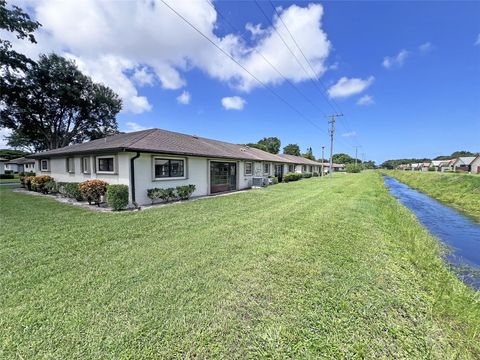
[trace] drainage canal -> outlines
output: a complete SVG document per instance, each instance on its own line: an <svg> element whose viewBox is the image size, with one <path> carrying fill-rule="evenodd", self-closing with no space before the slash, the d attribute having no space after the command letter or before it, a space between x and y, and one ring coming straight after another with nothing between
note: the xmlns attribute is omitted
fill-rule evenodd
<svg viewBox="0 0 480 360"><path fill-rule="evenodd" d="M453 265L455 271L461 278L466 283L480 291L480 225L471 219L457 211L422 193L413 189L393 178L384 175L385 183L391 194L397 198L401 203L412 211L418 219L429 231L432 234L449 247L452 250L446 256L447 262Z"/></svg>

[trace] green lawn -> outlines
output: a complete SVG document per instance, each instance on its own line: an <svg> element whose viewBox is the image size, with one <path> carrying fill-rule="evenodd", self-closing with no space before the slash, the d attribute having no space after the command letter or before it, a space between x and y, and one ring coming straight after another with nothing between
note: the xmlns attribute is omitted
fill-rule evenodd
<svg viewBox="0 0 480 360"><path fill-rule="evenodd" d="M401 171L389 171L388 175L395 177L400 181L433 197L447 204L452 206L476 219L480 223L480 176L476 175L451 173L423 172Z"/></svg>
<svg viewBox="0 0 480 360"><path fill-rule="evenodd" d="M384 358L480 358L480 295L462 284L442 263L440 246L417 222L413 215L388 194L378 173L366 172L327 179L313 178L232 195L190 202L133 213L95 213L40 197L16 193L0 188L1 219L0 254L0 358L223 358Z"/></svg>

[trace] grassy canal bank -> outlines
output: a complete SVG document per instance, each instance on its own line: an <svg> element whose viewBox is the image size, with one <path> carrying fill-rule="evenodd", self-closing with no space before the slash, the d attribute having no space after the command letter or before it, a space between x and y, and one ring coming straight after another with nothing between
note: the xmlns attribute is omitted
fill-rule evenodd
<svg viewBox="0 0 480 360"><path fill-rule="evenodd" d="M387 171L386 174L393 177L409 186L418 190L469 215L480 222L480 176L476 175L447 173L425 172L397 171Z"/></svg>
<svg viewBox="0 0 480 360"><path fill-rule="evenodd" d="M380 174L373 171L324 179L314 178L226 196L182 203L139 212L109 213L92 212L39 196L15 193L8 188L0 188L1 231L0 243L0 358L313 358L457 358L474 359L480 357L480 295L461 283L443 264L440 244L423 229L413 215L387 192Z"/></svg>

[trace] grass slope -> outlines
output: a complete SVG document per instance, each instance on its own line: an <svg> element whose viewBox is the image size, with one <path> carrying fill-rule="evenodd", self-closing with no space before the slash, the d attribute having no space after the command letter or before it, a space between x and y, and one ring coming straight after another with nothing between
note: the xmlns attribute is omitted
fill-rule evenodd
<svg viewBox="0 0 480 360"><path fill-rule="evenodd" d="M379 174L371 172L328 179L311 179L228 196L195 201L134 213L94 213L56 202L52 199L15 193L1 188L0 284L0 358L296 358L341 357L420 358L480 358L480 295L464 285L446 269L440 257L440 246L417 222L413 215L387 193Z"/></svg>
<svg viewBox="0 0 480 360"><path fill-rule="evenodd" d="M425 172L397 171L389 171L388 174L402 182L435 198L440 201L452 206L476 219L478 221L480 221L480 176L465 174L447 173Z"/></svg>

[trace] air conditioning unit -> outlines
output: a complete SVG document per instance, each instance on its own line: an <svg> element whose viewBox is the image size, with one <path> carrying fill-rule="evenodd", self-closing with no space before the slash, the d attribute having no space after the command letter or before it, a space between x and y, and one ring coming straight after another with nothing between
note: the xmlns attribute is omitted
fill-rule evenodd
<svg viewBox="0 0 480 360"><path fill-rule="evenodd" d="M253 177L252 180L252 187L256 188L263 187L267 186L268 184L268 178L266 177Z"/></svg>

